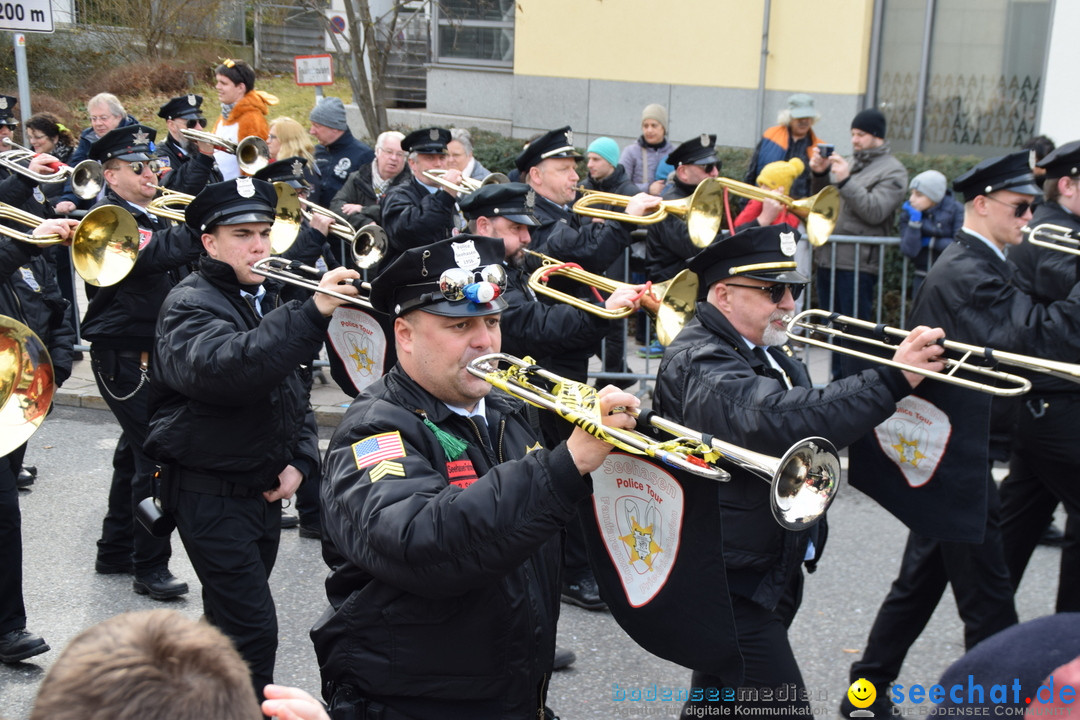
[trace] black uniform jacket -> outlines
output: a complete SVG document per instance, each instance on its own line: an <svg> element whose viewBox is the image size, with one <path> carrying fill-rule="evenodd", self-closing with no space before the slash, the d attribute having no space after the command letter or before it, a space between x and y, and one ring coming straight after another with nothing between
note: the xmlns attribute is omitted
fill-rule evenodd
<svg viewBox="0 0 1080 720"><path fill-rule="evenodd" d="M374 151L367 145L353 136L347 129L337 140L328 146L318 145L315 150L315 160L320 178L319 186L312 194L311 199L317 204L323 207L329 207L334 196L346 180L348 175L360 167L374 160Z"/></svg>
<svg viewBox="0 0 1080 720"><path fill-rule="evenodd" d="M674 215L670 215L662 221L648 226L646 244L646 277L653 282L661 282L671 279L686 267L690 259L702 249L695 246L691 240L686 221ZM675 180L672 188L663 195L664 200L678 200L692 195L696 188Z"/></svg>
<svg viewBox="0 0 1080 720"><path fill-rule="evenodd" d="M0 314L15 319L29 327L41 340L49 351L57 384L61 384L70 376L74 357L75 332L69 317L69 303L59 292L52 263L46 260L40 249L31 244L0 237Z"/></svg>
<svg viewBox="0 0 1080 720"><path fill-rule="evenodd" d="M312 300L290 302L274 307L275 297L271 291L262 299L263 316L260 320L242 297L233 269L224 263L203 256L198 272L189 276L170 292L161 310L154 353L150 406L152 418L145 451L158 460L212 475L222 480L263 490L276 486L278 474L291 463L309 478L318 467L317 427L299 365L310 362L322 341L329 321L318 312Z"/></svg>
<svg viewBox="0 0 1080 720"><path fill-rule="evenodd" d="M560 530L589 492L564 445L544 450L526 420L523 403L494 390L486 398L486 418L495 451L482 447L475 422L451 411L396 366L354 400L333 438L326 456L322 493L324 558L332 569L325 583L330 606L311 632L325 683L353 685L364 697L378 699L415 718L537 718L539 693L552 664L559 599ZM381 433L399 433L403 451L362 469L354 444ZM459 459L449 455L425 420L469 444Z"/></svg>
<svg viewBox="0 0 1080 720"><path fill-rule="evenodd" d="M171 226L166 220L154 217L119 198L109 188L100 204L115 204L132 213L141 229L151 231L153 235L144 244L130 273L117 284L97 289L90 301L82 325L82 335L100 348L118 350L151 351L158 312L167 294L188 272L188 266L199 258L202 248L200 237L185 224Z"/></svg>
<svg viewBox="0 0 1080 720"><path fill-rule="evenodd" d="M191 152L181 148L170 134L163 143L157 146L158 159L168 163L170 169L161 176L161 184L170 189L193 195L197 194L210 183L219 182L223 179L216 166L212 155L205 155L197 151Z"/></svg>
<svg viewBox="0 0 1080 720"><path fill-rule="evenodd" d="M895 403L911 390L899 370L885 367L870 369L814 389L802 364L780 352L772 353L794 385L789 390L777 371L758 360L726 318L712 304L698 302L695 316L666 350L659 370L653 408L658 415L742 448L781 457L791 445L808 436L823 436L842 449L894 413ZM758 476L733 465L730 482L717 484L724 529L724 554L731 591L770 609L776 606L789 579L803 561L811 531L794 532L782 529L771 516L768 485ZM815 546L819 557L824 543L824 520L819 524Z"/></svg>
<svg viewBox="0 0 1080 720"><path fill-rule="evenodd" d="M456 199L442 188L430 193L426 186L410 176L409 180L388 190L381 200L382 212L382 226L388 237L388 251L380 267L385 268L391 260L410 248L431 244L451 236L455 223Z"/></svg>
<svg viewBox="0 0 1080 720"><path fill-rule="evenodd" d="M580 217L569 210L538 195L533 212L541 225L530 228L530 249L542 253L562 262L578 263L589 272L604 273L631 242L630 233L634 226L614 220L594 222L589 217ZM539 262L531 258L527 264L532 270L539 266ZM580 284L575 284L574 288L580 290Z"/></svg>
<svg viewBox="0 0 1080 720"><path fill-rule="evenodd" d="M329 206L333 212L343 215L357 229L368 222L382 223L382 211L373 185L372 170L376 163L375 159L349 175L342 186L333 197ZM391 179L386 191L408 182L413 177L407 163L396 176ZM344 215L341 207L345 204L358 204L364 206L364 212Z"/></svg>

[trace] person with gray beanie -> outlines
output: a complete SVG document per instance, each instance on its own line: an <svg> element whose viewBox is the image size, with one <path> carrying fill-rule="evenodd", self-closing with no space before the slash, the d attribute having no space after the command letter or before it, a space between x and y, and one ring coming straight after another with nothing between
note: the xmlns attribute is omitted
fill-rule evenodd
<svg viewBox="0 0 1080 720"><path fill-rule="evenodd" d="M323 207L329 207L334 196L344 183L349 174L374 160L376 156L370 147L353 136L348 126L346 113L342 99L335 97L324 97L309 114L311 124L310 133L318 142L315 151L315 158L321 181L311 201Z"/></svg>
<svg viewBox="0 0 1080 720"><path fill-rule="evenodd" d="M642 133L635 143L623 148L617 164L622 165L626 170L627 177L635 184L640 191L649 191L650 184L657 179L655 175L659 165L675 147L667 138L668 116L666 108L659 104L653 103L646 106L643 110L641 124Z"/></svg>
<svg viewBox="0 0 1080 720"><path fill-rule="evenodd" d="M914 177L909 186L910 194L908 200L902 206L899 225L901 238L900 247L902 253L915 262L912 296L923 283L929 265L951 242L963 224L964 206L953 197L944 175L936 170L927 170Z"/></svg>

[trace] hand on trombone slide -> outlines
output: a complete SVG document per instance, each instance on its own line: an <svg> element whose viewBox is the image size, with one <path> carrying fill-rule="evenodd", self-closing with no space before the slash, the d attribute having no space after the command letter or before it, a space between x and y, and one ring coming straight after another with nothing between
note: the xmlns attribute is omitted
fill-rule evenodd
<svg viewBox="0 0 1080 720"><path fill-rule="evenodd" d="M316 307L323 316L330 317L336 308L349 302L347 298L355 298L360 296L360 275L356 271L346 267L339 267L323 274L318 283L318 291L314 293L313 297ZM335 293L330 295L328 291Z"/></svg>
<svg viewBox="0 0 1080 720"><path fill-rule="evenodd" d="M636 426L636 413L641 403L637 397L614 386L608 385L598 391L598 396L602 421L605 426L620 428L626 430L633 430ZM576 427L566 443L578 470L583 475L598 469L613 448L613 445L594 436L580 427Z"/></svg>
<svg viewBox="0 0 1080 720"><path fill-rule="evenodd" d="M939 342L944 339L944 331L940 328L930 328L926 326L918 326L912 330L896 349L892 359L897 362L935 372L939 372L945 369L945 364L943 356L945 349ZM903 369L902 373L912 388L917 387L926 376Z"/></svg>

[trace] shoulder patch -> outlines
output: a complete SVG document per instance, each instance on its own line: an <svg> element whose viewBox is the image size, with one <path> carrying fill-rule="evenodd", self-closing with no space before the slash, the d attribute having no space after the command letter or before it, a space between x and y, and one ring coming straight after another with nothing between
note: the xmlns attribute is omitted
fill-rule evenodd
<svg viewBox="0 0 1080 720"><path fill-rule="evenodd" d="M379 463L384 460L390 460L406 456L402 439L399 430L370 436L352 444L352 449L357 468L361 470Z"/></svg>

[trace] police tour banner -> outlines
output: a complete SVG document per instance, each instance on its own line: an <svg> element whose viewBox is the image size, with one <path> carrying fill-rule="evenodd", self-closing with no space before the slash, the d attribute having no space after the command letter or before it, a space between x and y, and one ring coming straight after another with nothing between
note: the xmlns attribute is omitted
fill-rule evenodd
<svg viewBox="0 0 1080 720"><path fill-rule="evenodd" d="M380 378L382 374L386 349L386 339L383 331L374 317L358 308L340 306L334 311L328 330L331 346L341 360L355 388L360 391Z"/></svg>
<svg viewBox="0 0 1080 720"><path fill-rule="evenodd" d="M716 481L653 464L644 458L613 451L600 468L592 473L592 512L581 512L591 563L602 595L619 625L643 648L660 657L685 666L729 678L735 670L741 678L742 662L737 643L722 553L722 535Z"/></svg>

